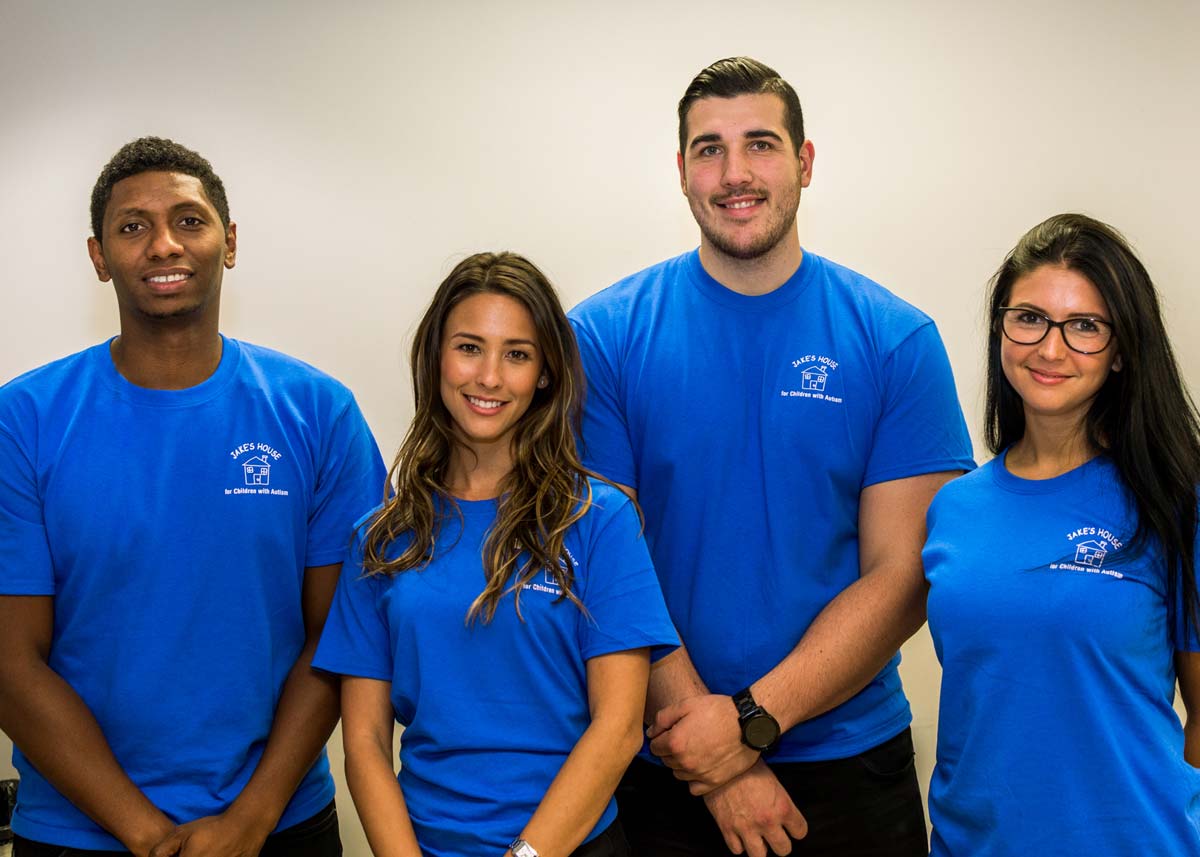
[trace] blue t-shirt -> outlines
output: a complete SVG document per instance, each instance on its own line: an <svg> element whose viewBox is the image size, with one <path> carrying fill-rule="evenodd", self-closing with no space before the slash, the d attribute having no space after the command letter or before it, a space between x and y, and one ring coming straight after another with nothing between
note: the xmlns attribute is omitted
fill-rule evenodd
<svg viewBox="0 0 1200 857"><path fill-rule="evenodd" d="M261 757L283 682L304 644L301 587L305 568L341 562L356 519L382 496L386 475L376 446L350 392L338 382L283 354L225 338L220 363L209 379L189 389L170 391L134 387L115 370L107 342L33 371L0 388L0 594L54 596L54 631L48 665L71 685L95 716L120 765L151 802L178 823L221 812L240 794ZM13 758L22 780L12 828L26 838L84 849L119 849L122 845L62 797L17 749ZM333 785L324 755L306 776L278 824L282 829L316 813L333 795Z"/></svg>
<svg viewBox="0 0 1200 857"><path fill-rule="evenodd" d="M1198 649L1194 641L1185 643L1168 619L1164 564L1158 551L1122 552L1136 528L1136 511L1110 460L1101 457L1051 480L1025 480L1008 472L1000 457L941 489L928 513L929 534L923 557L930 587L927 618L943 671L936 763L929 794L933 854L942 857L1052 857L1132 857L1200 854L1200 772L1184 762L1182 725L1172 707L1175 689L1174 651Z"/></svg>
<svg viewBox="0 0 1200 857"><path fill-rule="evenodd" d="M511 592L502 599L491 622L464 623L470 605L485 586L481 550L497 511L496 501L458 501L463 523L450 511L437 542L444 547L427 568L386 576L361 576L361 539L346 562L313 664L331 672L388 681L396 720L405 727L401 741L399 779L422 852L439 857L501 854L526 825L566 758L590 723L585 663L589 658L634 648L678 645L630 501L622 492L593 481L593 505L567 534L565 545L574 565L575 591L588 613L563 598L551 574L536 575L521 591L522 622L517 616ZM617 810L611 799L589 839L611 824Z"/></svg>
<svg viewBox="0 0 1200 857"><path fill-rule="evenodd" d="M764 296L743 296L724 287L706 273L695 250L635 275L585 301L571 312L588 378L582 445L587 466L636 490L646 519L646 537L669 609L702 679L715 693L734 694L772 669L792 650L821 609L859 577L858 522L860 491L872 484L921 474L973 468L970 444L943 344L930 318L864 277L808 252L789 281ZM852 756L899 733L912 718L897 675L898 655L855 698L786 732L771 761L803 761Z"/></svg>

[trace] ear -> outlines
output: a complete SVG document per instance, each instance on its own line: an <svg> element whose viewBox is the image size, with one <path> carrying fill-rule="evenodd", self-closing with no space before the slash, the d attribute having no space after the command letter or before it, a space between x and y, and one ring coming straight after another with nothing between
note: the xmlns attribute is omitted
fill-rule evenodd
<svg viewBox="0 0 1200 857"><path fill-rule="evenodd" d="M226 250L224 258L224 265L226 269L231 269L235 266L236 260L237 237L236 232L236 223L230 222L225 236Z"/></svg>
<svg viewBox="0 0 1200 857"><path fill-rule="evenodd" d="M540 389L543 389L547 387L549 383L549 380L547 376L543 374L539 379L536 386Z"/></svg>
<svg viewBox="0 0 1200 857"><path fill-rule="evenodd" d="M800 161L800 182L802 188L807 188L811 182L813 165L815 157L815 151L812 141L806 139L798 151L798 157Z"/></svg>
<svg viewBox="0 0 1200 857"><path fill-rule="evenodd" d="M686 179L685 174L684 157L682 152L677 152L677 166L679 174L681 190L686 197L687 194Z"/></svg>
<svg viewBox="0 0 1200 857"><path fill-rule="evenodd" d="M1111 367L1111 371L1116 372L1120 372L1123 366L1122 356L1118 353L1115 357Z"/></svg>
<svg viewBox="0 0 1200 857"><path fill-rule="evenodd" d="M111 276L107 270L107 266L103 254L102 244L94 237L87 238L87 249L98 278L102 282L110 282Z"/></svg>

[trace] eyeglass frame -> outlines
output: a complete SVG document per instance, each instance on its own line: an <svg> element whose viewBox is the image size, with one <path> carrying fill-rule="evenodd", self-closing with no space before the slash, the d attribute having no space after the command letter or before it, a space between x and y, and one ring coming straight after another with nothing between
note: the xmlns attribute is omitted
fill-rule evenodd
<svg viewBox="0 0 1200 857"><path fill-rule="evenodd" d="M1058 328L1062 339L1067 348L1077 353L1091 355L1103 353L1115 339L1114 323L1094 316L1076 316L1060 321L1055 321L1041 311L1027 307L1000 306L996 310L996 322L1001 333L1012 342L1019 345L1037 345L1044 341L1052 329ZM1084 351L1072 345L1066 334L1066 325L1081 320L1086 320L1108 329L1109 337L1101 348L1094 351ZM1004 324L1004 315L1010 311L1018 311L1033 314L1043 319L1047 325L1042 335L1032 342L1021 342L1008 333Z"/></svg>

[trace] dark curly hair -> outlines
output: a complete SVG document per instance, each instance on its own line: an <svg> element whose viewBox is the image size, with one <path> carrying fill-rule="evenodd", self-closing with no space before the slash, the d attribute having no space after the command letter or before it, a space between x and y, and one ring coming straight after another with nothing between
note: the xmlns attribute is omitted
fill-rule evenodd
<svg viewBox="0 0 1200 857"><path fill-rule="evenodd" d="M102 170L92 191L90 212L93 237L102 244L102 226L104 213L116 182L145 172L156 171L181 173L198 179L227 230L230 223L229 209L224 186L207 159L196 152L166 138L146 136L128 143L121 147Z"/></svg>
<svg viewBox="0 0 1200 857"><path fill-rule="evenodd" d="M678 105L679 153L687 154L687 117L693 102L706 98L732 98L743 95L774 94L782 100L784 107L784 121L794 150L798 153L805 139L803 116L800 102L794 88L772 68L754 59L742 56L718 60L699 72L692 80Z"/></svg>

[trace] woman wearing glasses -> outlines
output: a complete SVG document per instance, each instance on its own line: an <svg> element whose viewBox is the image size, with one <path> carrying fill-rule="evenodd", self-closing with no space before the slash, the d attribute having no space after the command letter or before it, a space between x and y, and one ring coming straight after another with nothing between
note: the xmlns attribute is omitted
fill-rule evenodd
<svg viewBox="0 0 1200 857"><path fill-rule="evenodd" d="M937 758L929 795L933 855L1066 855L1096 857L1200 854L1200 772L1188 763L1200 763L1200 648L1197 638L1196 537L1200 450L1199 422L1167 340L1156 294L1146 271L1123 238L1110 227L1079 214L1053 216L1024 235L991 282L985 437L995 459L943 488L930 507L924 561L930 592L927 617L943 672ZM1183 728L1172 707L1177 677L1190 721Z"/></svg>
<svg viewBox="0 0 1200 857"><path fill-rule="evenodd" d="M612 796L618 780L639 746L651 647L678 645L630 499L582 468L574 444L584 378L574 336L551 285L534 265L519 255L482 253L462 261L439 287L416 332L411 355L416 415L392 468L395 495L365 519L341 576L314 665L343 675L341 698L348 784L375 855L455 857L613 857L628 854ZM393 719L403 724L399 783L393 771Z"/></svg>

